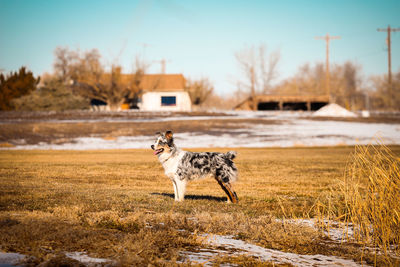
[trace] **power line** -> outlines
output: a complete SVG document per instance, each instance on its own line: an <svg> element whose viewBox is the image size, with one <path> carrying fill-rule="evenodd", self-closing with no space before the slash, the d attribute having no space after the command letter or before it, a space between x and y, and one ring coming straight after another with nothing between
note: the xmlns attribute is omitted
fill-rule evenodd
<svg viewBox="0 0 400 267"><path fill-rule="evenodd" d="M342 37L338 36L330 36L327 32L326 36L323 36L315 37L315 39L320 40L325 40L326 42L326 74L325 87L326 93L329 97L330 100L330 80L329 61L329 46L330 40L336 39L340 39Z"/></svg>
<svg viewBox="0 0 400 267"><path fill-rule="evenodd" d="M400 28L391 28L389 24L388 27L383 29L379 28L378 27L377 31L382 32L387 32L387 36L388 56L388 79L389 99L389 105L391 109L392 107L392 102L393 94L392 81L391 62L391 32L395 32L400 31Z"/></svg>

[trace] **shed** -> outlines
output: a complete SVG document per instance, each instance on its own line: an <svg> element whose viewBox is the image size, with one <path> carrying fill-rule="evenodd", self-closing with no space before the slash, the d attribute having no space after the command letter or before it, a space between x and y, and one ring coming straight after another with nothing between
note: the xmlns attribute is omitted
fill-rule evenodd
<svg viewBox="0 0 400 267"><path fill-rule="evenodd" d="M329 96L325 95L259 95L255 97L255 103L257 107L257 110L302 110L307 111L317 110L329 103ZM251 110L252 102L253 102L251 96L233 108L236 110Z"/></svg>
<svg viewBox="0 0 400 267"><path fill-rule="evenodd" d="M185 85L185 77L181 74L147 74L142 77L140 87L142 88L143 92L141 99L138 105L139 109L145 111L191 111L191 101L188 92L184 91Z"/></svg>

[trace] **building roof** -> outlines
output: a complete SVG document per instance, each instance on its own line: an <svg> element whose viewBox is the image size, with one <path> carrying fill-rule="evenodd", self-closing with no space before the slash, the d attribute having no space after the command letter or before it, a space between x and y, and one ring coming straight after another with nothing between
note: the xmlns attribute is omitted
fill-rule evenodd
<svg viewBox="0 0 400 267"><path fill-rule="evenodd" d="M145 74L142 78L140 86L144 91L183 91L185 87L185 79L183 75L181 74Z"/></svg>

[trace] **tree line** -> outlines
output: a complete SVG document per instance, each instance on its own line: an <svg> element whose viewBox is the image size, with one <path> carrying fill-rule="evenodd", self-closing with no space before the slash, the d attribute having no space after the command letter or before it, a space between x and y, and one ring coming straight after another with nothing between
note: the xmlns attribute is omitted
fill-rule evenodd
<svg viewBox="0 0 400 267"><path fill-rule="evenodd" d="M132 71L124 73L122 68L119 64L104 65L101 61L101 55L97 49L81 52L77 50L71 50L66 47L56 47L54 54L55 58L53 66L54 71L50 74L46 73L40 78L34 78L32 72L22 67L18 73L12 73L6 76L1 73L0 110L58 110L89 109L91 101L106 103L111 110L118 110L124 102L137 103L143 92L141 81L146 72L148 65L137 57ZM185 89L189 94L193 105L201 105L213 91L213 85L205 78L197 80L187 80Z"/></svg>
<svg viewBox="0 0 400 267"><path fill-rule="evenodd" d="M124 72L121 66L117 64L105 65L101 62L101 55L97 49L81 52L77 50L71 50L66 47L57 47L54 54L53 72L35 78L32 72L23 67L17 72L12 72L8 75L0 74L0 110L55 110L86 109L90 107L90 101L95 100L106 103L113 110L118 110L124 102L136 103L144 92L140 82L150 66L137 57L130 72ZM265 44L257 47L247 47L235 54L237 62L242 74L236 81L237 89L228 96L222 97L215 94L213 84L206 78L195 80L187 80L185 89L189 94L193 105L205 109L209 108L230 109L240 102L247 98L255 100L257 95L269 94L284 95L325 95L325 70L322 63L301 65L293 76L277 83L279 62L281 57L279 51L268 52ZM389 96L389 89L386 75L378 75L367 78L363 77L360 66L349 61L342 64L336 64L331 67L330 80L330 96L332 101L351 110L369 109L373 110L400 109L400 71L394 74L392 79L393 93ZM257 109L254 102L253 109Z"/></svg>
<svg viewBox="0 0 400 267"><path fill-rule="evenodd" d="M268 53L265 45L261 45L257 47L248 47L237 53L236 58L239 66L242 72L242 77L238 82L238 91L244 93L248 92L248 98L256 100L255 96L264 94L287 95L326 95L325 83L326 76L324 65L321 63L311 64L307 63L299 67L297 71L293 76L273 85L271 84L278 78L278 67L280 56L279 51L272 51ZM351 110L360 110L364 109L373 110L385 110L389 109L396 110L400 110L400 70L392 76L392 92L390 92L387 75L376 75L365 78L361 72L361 66L349 61L342 64L335 64L331 66L330 75L330 97L331 101ZM255 101L251 108L257 109Z"/></svg>

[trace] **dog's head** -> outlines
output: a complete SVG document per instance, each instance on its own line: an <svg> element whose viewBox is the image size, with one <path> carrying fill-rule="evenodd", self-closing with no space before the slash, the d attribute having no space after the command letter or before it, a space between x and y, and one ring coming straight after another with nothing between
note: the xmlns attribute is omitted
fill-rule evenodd
<svg viewBox="0 0 400 267"><path fill-rule="evenodd" d="M150 147L154 150L154 154L156 155L160 155L164 153L171 153L174 147L173 139L173 135L172 131L166 131L165 133L157 132L156 134L157 140L156 138L155 143Z"/></svg>

